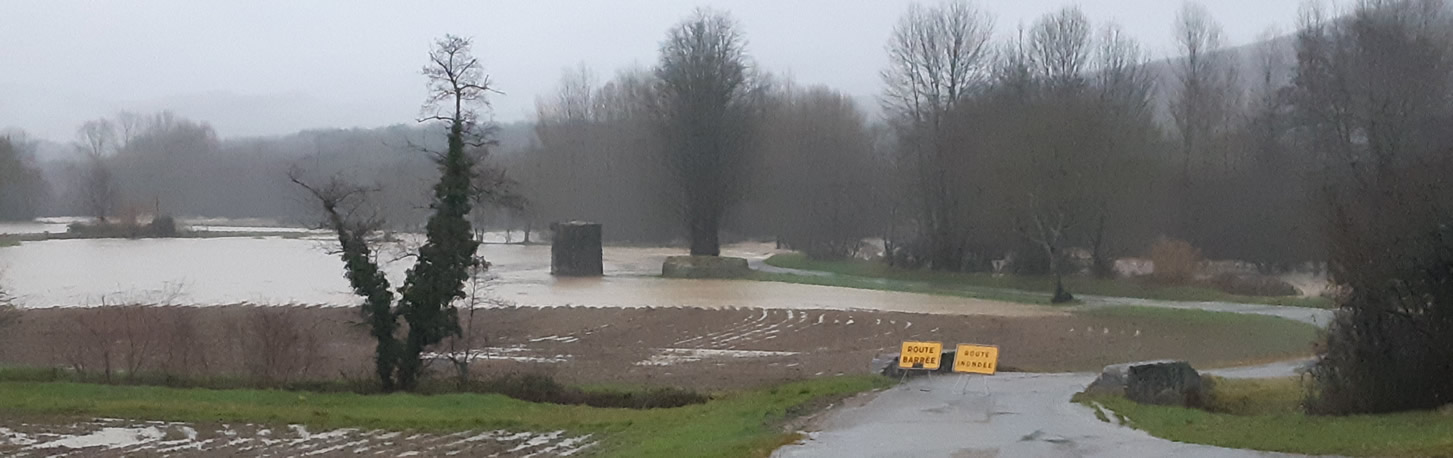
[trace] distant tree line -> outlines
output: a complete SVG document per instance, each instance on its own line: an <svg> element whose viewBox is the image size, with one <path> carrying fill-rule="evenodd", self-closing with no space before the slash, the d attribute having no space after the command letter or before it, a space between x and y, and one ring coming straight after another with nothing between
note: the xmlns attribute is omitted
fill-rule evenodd
<svg viewBox="0 0 1453 458"><path fill-rule="evenodd" d="M43 212L50 196L50 189L34 157L34 144L22 134L8 133L0 135L0 221L15 220L27 220L35 217Z"/></svg>

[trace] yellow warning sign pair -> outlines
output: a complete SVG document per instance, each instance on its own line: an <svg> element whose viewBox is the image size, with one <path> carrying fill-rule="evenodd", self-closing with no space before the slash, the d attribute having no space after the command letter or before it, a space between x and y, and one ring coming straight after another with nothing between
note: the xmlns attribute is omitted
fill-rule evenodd
<svg viewBox="0 0 1453 458"><path fill-rule="evenodd" d="M958 344L954 357L953 371L957 372L993 375L996 371L998 352L998 347L990 345ZM900 353L899 368L906 369L938 370L941 366L942 342L933 342L904 341Z"/></svg>

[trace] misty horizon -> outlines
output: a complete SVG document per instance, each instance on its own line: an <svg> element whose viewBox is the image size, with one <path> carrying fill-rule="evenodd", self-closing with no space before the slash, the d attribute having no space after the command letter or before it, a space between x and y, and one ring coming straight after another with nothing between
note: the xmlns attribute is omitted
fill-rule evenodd
<svg viewBox="0 0 1453 458"><path fill-rule="evenodd" d="M639 0L606 4L492 2L431 7L336 4L193 5L189 2L153 2L141 5L53 2L7 5L11 12L0 18L0 39L13 44L0 51L4 61L28 63L0 77L0 129L20 129L39 139L68 143L82 122L121 111L153 112L166 110L213 125L223 138L282 135L308 129L374 127L414 122L424 89L418 78L417 56L442 32L473 37L486 69L501 92L491 98L496 122L533 121L537 97L552 95L563 71L584 66L603 82L625 69L654 66L662 32L694 7L706 6L732 14L748 36L748 51L760 69L791 78L805 86L825 84L852 96L867 110L875 113L886 56L882 49L897 16L911 2L773 2L751 1L685 3ZM1005 38L1046 11L1077 3L1096 24L1116 22L1156 60L1175 56L1171 28L1178 2L1139 1L1036 2L988 2L980 5L996 17L995 35ZM1297 16L1298 1L1253 2L1240 0L1207 4L1209 11L1226 26L1225 41L1230 48L1255 42L1270 26L1286 32Z"/></svg>

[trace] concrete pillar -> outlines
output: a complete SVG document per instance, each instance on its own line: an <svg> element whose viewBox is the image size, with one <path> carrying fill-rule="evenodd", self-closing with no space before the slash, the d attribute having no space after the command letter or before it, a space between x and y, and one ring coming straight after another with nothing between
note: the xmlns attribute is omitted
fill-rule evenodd
<svg viewBox="0 0 1453 458"><path fill-rule="evenodd" d="M553 224L551 275L585 277L603 275L602 247L602 228L600 223L573 221Z"/></svg>

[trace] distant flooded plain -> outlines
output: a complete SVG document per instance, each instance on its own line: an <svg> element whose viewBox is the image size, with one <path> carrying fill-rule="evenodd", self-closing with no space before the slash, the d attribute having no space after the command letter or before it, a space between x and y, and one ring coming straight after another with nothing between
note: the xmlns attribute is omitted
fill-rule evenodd
<svg viewBox="0 0 1453 458"><path fill-rule="evenodd" d="M0 285L22 307L69 307L114 304L148 304L211 305L245 303L272 305L298 304L348 306L359 302L349 289L333 240L316 233L303 236L278 236L164 239L90 239L38 241L0 248ZM662 307L756 307L786 309L876 310L925 313L1030 316L1060 313L1040 307L972 299L767 282L726 280L681 280L657 278L662 261L685 250L674 248L609 247L604 249L605 278L555 278L549 274L550 246L490 243L481 246L481 254L492 263L488 295L508 305L527 306ZM761 260L775 251L771 244L750 243L726 247L723 254ZM400 283L412 259L395 259L390 249L380 255L395 287ZM487 239L503 239L503 234L491 234Z"/></svg>

